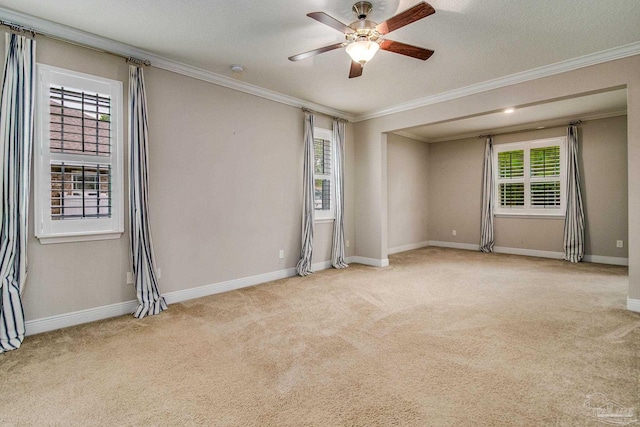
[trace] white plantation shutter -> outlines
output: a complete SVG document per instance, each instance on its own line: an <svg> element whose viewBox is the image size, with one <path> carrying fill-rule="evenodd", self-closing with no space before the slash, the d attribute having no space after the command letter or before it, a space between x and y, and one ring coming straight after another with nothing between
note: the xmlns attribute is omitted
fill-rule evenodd
<svg viewBox="0 0 640 427"><path fill-rule="evenodd" d="M111 217L111 96L51 84L49 91L49 130L51 210L51 220Z"/></svg>
<svg viewBox="0 0 640 427"><path fill-rule="evenodd" d="M564 177L566 173L564 160L566 145L566 138L553 138L542 140L528 141L510 144L496 145L494 159L496 166L496 200L495 213L511 215L536 215L557 216L564 215Z"/></svg>
<svg viewBox="0 0 640 427"><path fill-rule="evenodd" d="M77 164L65 162L51 164L51 219L56 220L90 218L111 218L111 168L109 164L104 165L98 164Z"/></svg>
<svg viewBox="0 0 640 427"><path fill-rule="evenodd" d="M332 131L326 129L314 128L314 168L313 172L314 184L314 207L316 220L331 219L335 218L335 191L334 172Z"/></svg>
<svg viewBox="0 0 640 427"><path fill-rule="evenodd" d="M531 208L550 208L554 209L561 206L561 188L560 177L561 173L560 145L530 149L531 197Z"/></svg>
<svg viewBox="0 0 640 427"><path fill-rule="evenodd" d="M559 181L555 182L545 183L531 183L531 208L555 208L561 205L560 194L561 187Z"/></svg>
<svg viewBox="0 0 640 427"><path fill-rule="evenodd" d="M503 151L498 153L498 195L499 199L498 206L503 207L523 207L525 203L524 196L524 150Z"/></svg>
<svg viewBox="0 0 640 427"><path fill-rule="evenodd" d="M525 200L524 183L499 183L499 188L498 193L500 198L499 203L499 207L519 207L525 205Z"/></svg>
<svg viewBox="0 0 640 427"><path fill-rule="evenodd" d="M35 233L42 243L50 243L113 238L119 238L124 228L123 196L122 131L122 82L39 64L38 68L37 149L34 159L35 179Z"/></svg>
<svg viewBox="0 0 640 427"><path fill-rule="evenodd" d="M331 195L332 197L331 186L331 141L319 138L315 138L314 143L314 205L316 210L327 211L332 210Z"/></svg>
<svg viewBox="0 0 640 427"><path fill-rule="evenodd" d="M524 178L524 150L515 150L513 151L504 151L499 153L499 163L498 170L500 178Z"/></svg>

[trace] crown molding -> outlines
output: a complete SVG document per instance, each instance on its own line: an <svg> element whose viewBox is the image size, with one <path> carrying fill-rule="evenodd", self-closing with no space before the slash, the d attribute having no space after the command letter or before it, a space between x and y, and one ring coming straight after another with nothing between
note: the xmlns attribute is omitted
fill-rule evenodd
<svg viewBox="0 0 640 427"><path fill-rule="evenodd" d="M153 66L162 69L294 107L311 109L319 113L337 117L353 122L363 121L455 99L578 69L585 67L640 54L640 42L633 43L599 52L487 81L403 103L394 106L357 115L346 112L236 80L210 71L172 60L132 46L50 21L0 7L0 19L33 29L39 34L95 50L122 56L150 60Z"/></svg>
<svg viewBox="0 0 640 427"><path fill-rule="evenodd" d="M95 50L127 57L149 60L154 67L200 80L297 108L308 108L320 113L352 121L356 119L354 115L337 109L307 101L237 80L206 70L166 58L150 52L129 45L50 21L24 14L8 9L0 7L0 19L32 29L38 34L55 39Z"/></svg>
<svg viewBox="0 0 640 427"><path fill-rule="evenodd" d="M387 108L373 111L356 116L354 120L356 122L377 118L409 110L456 99L512 85L542 78L594 65L640 54L640 41L576 58L521 72L461 88L418 99Z"/></svg>
<svg viewBox="0 0 640 427"><path fill-rule="evenodd" d="M623 116L627 115L627 109L619 110L579 115L574 115L548 120L541 120L503 127L497 128L493 128L434 138L427 138L407 130L392 133L412 139L428 143L433 143L446 142L477 137L481 134L491 134L495 132L506 133L515 133L527 130L533 126L541 126L540 130L566 125L568 122L578 120L585 122L596 120Z"/></svg>

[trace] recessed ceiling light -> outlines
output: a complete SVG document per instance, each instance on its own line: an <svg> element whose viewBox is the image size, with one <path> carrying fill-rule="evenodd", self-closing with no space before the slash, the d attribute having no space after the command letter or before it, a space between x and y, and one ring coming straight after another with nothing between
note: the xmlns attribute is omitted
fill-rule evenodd
<svg viewBox="0 0 640 427"><path fill-rule="evenodd" d="M514 112L516 110L513 108L508 108L504 110L504 113L509 114Z"/></svg>
<svg viewBox="0 0 640 427"><path fill-rule="evenodd" d="M239 73L244 71L244 70L243 66L236 64L235 64L231 66L231 70L234 72Z"/></svg>

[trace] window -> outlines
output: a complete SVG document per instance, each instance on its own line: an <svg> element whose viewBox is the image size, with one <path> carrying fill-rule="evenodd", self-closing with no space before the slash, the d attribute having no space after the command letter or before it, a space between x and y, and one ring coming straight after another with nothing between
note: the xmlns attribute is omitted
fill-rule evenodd
<svg viewBox="0 0 640 427"><path fill-rule="evenodd" d="M35 180L35 233L42 243L47 243L118 238L123 231L122 120L122 83L44 65L38 64L37 113L36 147L34 160Z"/></svg>
<svg viewBox="0 0 640 427"><path fill-rule="evenodd" d="M564 216L565 204L565 188L566 164L565 159L566 137L522 142L498 145L494 146L495 194L495 214L539 216Z"/></svg>
<svg viewBox="0 0 640 427"><path fill-rule="evenodd" d="M326 220L333 219L335 215L334 202L333 154L332 131L324 129L314 128L314 196L315 216L316 220Z"/></svg>

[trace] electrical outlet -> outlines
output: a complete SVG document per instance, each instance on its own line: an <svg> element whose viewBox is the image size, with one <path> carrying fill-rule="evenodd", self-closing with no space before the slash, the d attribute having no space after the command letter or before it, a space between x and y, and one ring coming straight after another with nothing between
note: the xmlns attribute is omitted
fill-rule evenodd
<svg viewBox="0 0 640 427"><path fill-rule="evenodd" d="M348 249L350 246L350 241L348 240L346 240L345 244Z"/></svg>
<svg viewBox="0 0 640 427"><path fill-rule="evenodd" d="M452 235L455 236L457 235L457 231L456 230L452 230Z"/></svg>
<svg viewBox="0 0 640 427"><path fill-rule="evenodd" d="M279 251L279 258L282 259L284 258L285 254L284 255L284 250L282 249L280 250Z"/></svg>
<svg viewBox="0 0 640 427"><path fill-rule="evenodd" d="M126 283L129 284L133 284L134 282L133 276L132 272L127 272L126 275Z"/></svg>
<svg viewBox="0 0 640 427"><path fill-rule="evenodd" d="M157 268L156 271L157 278L160 279L161 277L161 269L159 268Z"/></svg>
<svg viewBox="0 0 640 427"><path fill-rule="evenodd" d="M617 240L616 243L616 247L618 248L622 248L624 247L623 240Z"/></svg>

